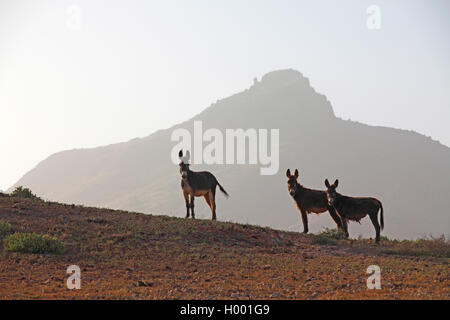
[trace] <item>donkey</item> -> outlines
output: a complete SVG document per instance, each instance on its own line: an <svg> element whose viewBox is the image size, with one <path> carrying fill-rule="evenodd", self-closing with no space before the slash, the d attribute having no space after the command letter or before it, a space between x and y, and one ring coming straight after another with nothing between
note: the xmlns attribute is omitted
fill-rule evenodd
<svg viewBox="0 0 450 320"><path fill-rule="evenodd" d="M336 190L339 182L337 178L332 186L329 183L327 178L324 183L327 188L326 195L327 193L328 204L334 208L341 219L342 226L347 237L349 237L348 228L348 221L350 220L358 222L368 214L375 228L376 234L376 243L379 243L380 239L380 225L381 223L381 231L384 227L383 207L381 202L377 198L363 197L350 197L339 194ZM378 222L378 213L381 209L380 220L380 224Z"/></svg>
<svg viewBox="0 0 450 320"><path fill-rule="evenodd" d="M298 169L297 168L292 176L290 170L291 169L287 169L286 175L288 179L288 189L290 194L296 202L296 205L301 214L304 229L303 233L308 233L308 221L307 214L313 212L317 214L323 213L328 210L332 218L336 223L338 228L342 230L341 220L335 211L333 207L328 204L326 193L325 191L314 190L306 188L297 182L297 179L299 175Z"/></svg>
<svg viewBox="0 0 450 320"><path fill-rule="evenodd" d="M194 198L202 196L204 197L212 212L212 220L216 220L216 204L215 202L216 186L228 197L229 195L221 185L213 174L207 171L197 172L191 171L189 167L190 152L186 150L186 156L183 158L183 151L179 150L179 157L181 161L179 165L180 167L180 173L182 178L181 182L181 186L186 205L187 213L185 218L189 218L189 212L191 208L191 217L195 220L194 207Z"/></svg>

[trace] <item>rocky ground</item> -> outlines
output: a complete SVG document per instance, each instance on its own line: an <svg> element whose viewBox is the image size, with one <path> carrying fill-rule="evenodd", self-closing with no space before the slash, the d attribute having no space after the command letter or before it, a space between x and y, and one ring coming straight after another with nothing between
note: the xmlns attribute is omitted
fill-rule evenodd
<svg viewBox="0 0 450 320"><path fill-rule="evenodd" d="M61 204L5 196L0 198L0 220L10 222L13 232L34 232L54 236L66 245L67 251L62 254L30 254L6 251L0 244L0 299L446 299L450 299L449 240L397 241L384 240L379 246L368 240L336 240L324 241L321 236L278 231L269 228L205 220L191 220ZM67 269L71 265L78 265L81 270L81 290L69 290L66 285ZM365 272L370 265L378 265L381 270L381 290L367 290L366 279L371 276Z"/></svg>

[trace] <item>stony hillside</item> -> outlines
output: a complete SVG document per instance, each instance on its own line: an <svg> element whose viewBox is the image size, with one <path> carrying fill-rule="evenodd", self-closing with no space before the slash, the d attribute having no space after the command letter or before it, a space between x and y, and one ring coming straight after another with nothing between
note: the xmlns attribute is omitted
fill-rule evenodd
<svg viewBox="0 0 450 320"><path fill-rule="evenodd" d="M335 240L327 237L279 231L256 226L200 220L188 220L160 215L156 216L23 199L1 195L0 200L0 221L12 225L10 232L32 232L54 236L67 247L64 254L33 254L7 251L4 242L0 249L0 299L72 299L328 299L450 299L449 244L446 240L401 241L383 241L379 247L369 240ZM368 290L366 286L366 267L376 264L381 268L382 290ZM67 290L66 285L68 265L81 266L82 290Z"/></svg>

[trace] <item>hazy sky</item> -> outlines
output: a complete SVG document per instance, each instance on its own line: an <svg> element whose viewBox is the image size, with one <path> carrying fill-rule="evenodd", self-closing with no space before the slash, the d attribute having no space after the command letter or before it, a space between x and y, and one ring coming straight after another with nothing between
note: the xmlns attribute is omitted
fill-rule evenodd
<svg viewBox="0 0 450 320"><path fill-rule="evenodd" d="M217 100L249 87L253 79L273 70L285 68L297 69L310 79L312 86L330 100L337 116L366 123L415 130L450 146L450 0L344 1L223 0L155 1L80 1L0 0L0 189L6 189L37 164L53 153L66 149L100 146L148 135L158 129L165 128L190 118ZM377 4L381 10L381 30L369 30L366 25L368 5Z"/></svg>

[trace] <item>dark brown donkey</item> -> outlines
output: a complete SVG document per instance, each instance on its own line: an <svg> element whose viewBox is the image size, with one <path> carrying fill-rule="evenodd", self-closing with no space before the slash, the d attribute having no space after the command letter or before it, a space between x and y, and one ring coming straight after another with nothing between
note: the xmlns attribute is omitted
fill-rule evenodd
<svg viewBox="0 0 450 320"><path fill-rule="evenodd" d="M349 236L348 229L348 221L351 220L358 222L368 214L376 230L376 242L380 242L380 226L378 222L378 213L381 209L380 219L381 229L384 229L383 208L382 204L377 198L363 197L350 197L339 194L336 190L338 183L338 178L332 186L329 183L327 178L325 184L327 188L327 196L329 205L334 207L341 218L344 231L347 237Z"/></svg>
<svg viewBox="0 0 450 320"><path fill-rule="evenodd" d="M302 233L308 233L308 221L307 214L312 212L317 214L322 213L328 210L331 216L339 228L341 228L341 220L334 210L334 208L328 205L327 196L325 191L314 190L305 188L300 184L296 181L299 175L297 168L292 176L289 168L286 173L288 180L288 189L290 194L294 199L299 210L301 214L304 229Z"/></svg>
<svg viewBox="0 0 450 320"><path fill-rule="evenodd" d="M185 218L189 218L189 210L191 210L191 215L193 219L195 219L194 206L194 198L202 196L204 197L212 212L212 220L216 220L216 205L215 201L216 185L228 198L228 194L218 181L213 174L207 171L197 172L191 171L189 167L190 154L188 150L185 157L183 157L183 153L181 149L179 152L179 157L181 161L179 165L182 178L181 185L186 204L187 213Z"/></svg>

